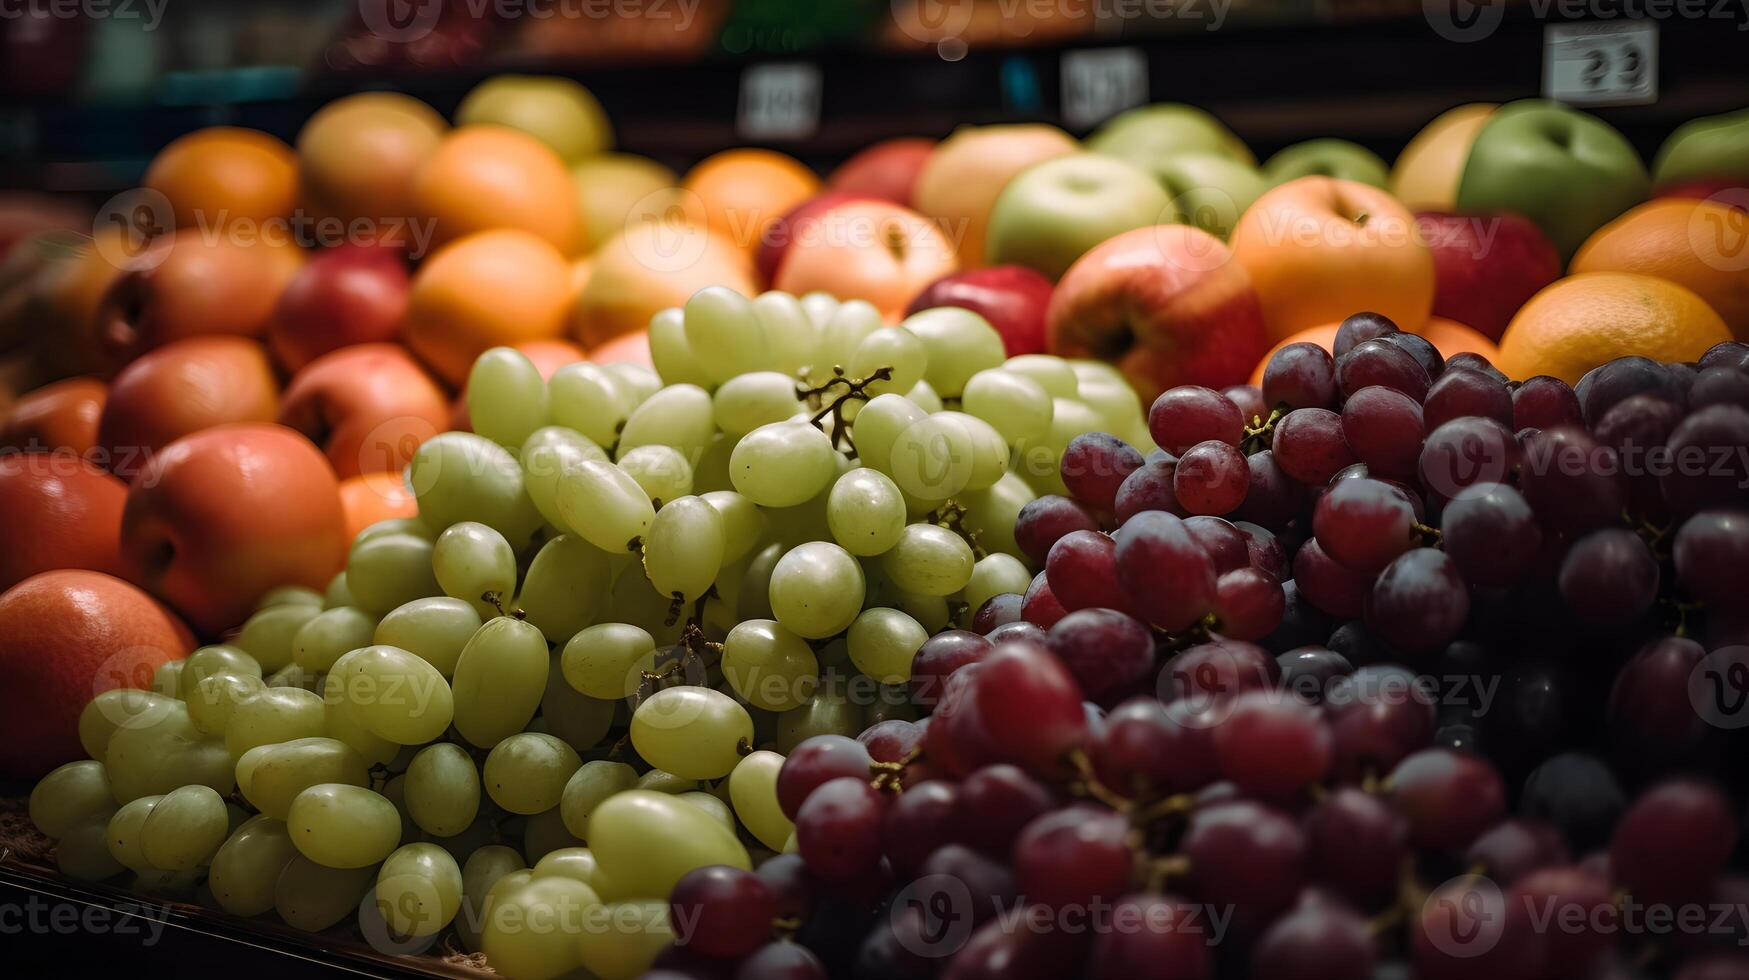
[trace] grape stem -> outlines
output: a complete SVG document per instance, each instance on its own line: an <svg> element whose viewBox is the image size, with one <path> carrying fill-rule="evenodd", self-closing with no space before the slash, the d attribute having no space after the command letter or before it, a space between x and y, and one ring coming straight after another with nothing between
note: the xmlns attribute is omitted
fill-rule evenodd
<svg viewBox="0 0 1749 980"><path fill-rule="evenodd" d="M852 458L856 458L856 448L849 434L848 425L843 416L844 406L852 399L865 402L872 398L865 389L874 382L890 380L894 369L890 366L880 368L863 379L846 378L843 366L834 365L833 377L817 387L809 388L798 385L797 392L798 399L808 400L810 407L824 404L810 419L810 423L823 432L827 431L824 421L829 416L832 420L831 436L834 449L845 453ZM831 390L842 384L846 390L827 405L824 398Z"/></svg>
<svg viewBox="0 0 1749 980"><path fill-rule="evenodd" d="M1442 532L1437 528L1416 521L1412 523L1411 534L1421 546L1439 549L1442 544Z"/></svg>
<svg viewBox="0 0 1749 980"><path fill-rule="evenodd" d="M1268 447L1271 443L1275 425L1285 414L1283 405L1272 409L1267 420L1253 414L1250 424L1244 427L1240 450L1247 455L1252 455Z"/></svg>
<svg viewBox="0 0 1749 980"><path fill-rule="evenodd" d="M526 613L520 607L507 612L502 603L502 594L496 591L488 591L481 594L480 601L487 603L495 609L499 616L508 616L519 621L525 619Z"/></svg>
<svg viewBox="0 0 1749 980"><path fill-rule="evenodd" d="M982 560L988 553L979 542L980 532L966 528L965 519L968 512L956 499L950 497L942 503L940 507L926 516L928 522L953 532L966 542L973 552L975 560Z"/></svg>

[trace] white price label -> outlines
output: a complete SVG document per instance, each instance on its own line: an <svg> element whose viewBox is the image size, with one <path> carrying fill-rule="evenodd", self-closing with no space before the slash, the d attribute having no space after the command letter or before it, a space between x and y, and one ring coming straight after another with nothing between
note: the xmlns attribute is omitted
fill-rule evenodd
<svg viewBox="0 0 1749 980"><path fill-rule="evenodd" d="M1141 50L1136 48L1105 48L1065 52L1061 60L1062 115L1067 126L1072 128L1091 127L1124 110L1147 103L1149 90L1147 61Z"/></svg>
<svg viewBox="0 0 1749 980"><path fill-rule="evenodd" d="M1548 98L1576 105L1630 105L1654 103L1657 99L1658 23L1650 20L1571 24L1549 24L1545 30L1543 94Z"/></svg>
<svg viewBox="0 0 1749 980"><path fill-rule="evenodd" d="M739 134L747 139L807 139L818 130L821 107L822 72L817 65L805 63L751 65L742 74L737 127Z"/></svg>

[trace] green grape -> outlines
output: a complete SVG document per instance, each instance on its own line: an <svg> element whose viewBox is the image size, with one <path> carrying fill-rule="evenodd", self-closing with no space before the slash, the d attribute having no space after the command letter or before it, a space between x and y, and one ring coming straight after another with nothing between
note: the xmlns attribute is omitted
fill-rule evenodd
<svg viewBox="0 0 1749 980"><path fill-rule="evenodd" d="M881 557L882 568L897 587L905 591L923 595L946 596L962 590L970 580L976 562L971 548L959 535L948 529L932 524L913 524L906 527L895 547Z"/></svg>
<svg viewBox="0 0 1749 980"><path fill-rule="evenodd" d="M549 659L548 677L541 704L541 716L547 726L549 734L559 738L579 752L587 751L600 743L614 723L617 705L615 701L588 697L571 687L563 674L561 654L554 653Z"/></svg>
<svg viewBox="0 0 1749 980"><path fill-rule="evenodd" d="M149 724L132 724L117 729L109 739L103 760L115 800L122 803L148 795L160 795L181 786L195 784L210 786L222 794L228 794L234 786L233 763L223 739L203 735L194 726L183 704L176 701L175 707Z"/></svg>
<svg viewBox="0 0 1749 980"><path fill-rule="evenodd" d="M235 706L227 723L224 738L226 748L233 760L238 759L250 748L324 734L324 697L300 688L267 688L250 696Z"/></svg>
<svg viewBox="0 0 1749 980"><path fill-rule="evenodd" d="M848 655L853 664L865 675L883 684L897 684L910 681L912 662L917 651L929 635L915 619L899 610L888 608L871 608L861 613L851 625L847 637Z"/></svg>
<svg viewBox="0 0 1749 980"><path fill-rule="evenodd" d="M908 329L896 327L873 331L860 342L848 359L846 374L851 379L868 379L883 367L891 370L891 378L871 382L864 390L872 396L887 393L904 394L923 379L929 357L924 343Z"/></svg>
<svg viewBox="0 0 1749 980"><path fill-rule="evenodd" d="M1050 434L1044 439L1021 447L1017 456L1017 469L1038 494L1067 494L1060 473L1060 460L1065 447L1075 436L1103 429L1105 425L1103 417L1080 401L1058 398L1053 401L1053 420Z"/></svg>
<svg viewBox="0 0 1749 980"><path fill-rule="evenodd" d="M906 522L905 503L898 486L885 474L865 466L852 469L838 478L829 491L827 502L827 519L833 539L849 553L861 557L878 555L889 549L897 540Z"/></svg>
<svg viewBox="0 0 1749 980"><path fill-rule="evenodd" d="M223 736L238 705L266 688L266 682L258 677L245 674L220 673L203 678L185 700L188 715L195 728L204 735Z"/></svg>
<svg viewBox="0 0 1749 980"><path fill-rule="evenodd" d="M807 703L779 715L776 742L777 750L786 755L802 742L817 735L834 734L853 738L865 728L862 708L848 699L842 691L823 685Z"/></svg>
<svg viewBox="0 0 1749 980"><path fill-rule="evenodd" d="M797 388L794 376L774 371L760 371L734 377L723 383L713 396L714 416L719 429L733 437L740 437L764 425L791 419L804 409L797 395Z"/></svg>
<svg viewBox="0 0 1749 980"><path fill-rule="evenodd" d="M495 347L482 352L474 361L464 389L470 423L473 431L503 446L516 449L534 431L547 423L549 414L547 386L538 369L523 353L511 347Z"/></svg>
<svg viewBox="0 0 1749 980"><path fill-rule="evenodd" d="M320 678L324 703L324 736L341 742L354 750L369 764L385 764L393 760L402 750L402 745L370 732L356 717L349 703L342 695L345 688L345 680L330 673Z"/></svg>
<svg viewBox="0 0 1749 980"><path fill-rule="evenodd" d="M971 377L966 384L962 395L961 408L967 413L979 418L993 426L1010 446L1041 438L1048 434L1053 414L1052 398L1038 381L1021 373L1002 369L986 369Z"/></svg>
<svg viewBox="0 0 1749 980"><path fill-rule="evenodd" d="M525 489L538 512L548 525L561 526L562 520L556 501L558 484L565 472L583 461L610 462L608 455L598 444L572 429L564 426L547 426L533 432L523 444L519 453Z"/></svg>
<svg viewBox="0 0 1749 980"><path fill-rule="evenodd" d="M693 493L693 478L691 464L676 450L666 445L645 445L633 448L622 453L617 465L631 475L650 498L659 505Z"/></svg>
<svg viewBox="0 0 1749 980"><path fill-rule="evenodd" d="M654 670L655 642L649 633L638 627L623 623L603 623L583 629L567 642L561 654L561 666L566 680L571 687L590 697L611 700L629 696L637 692L642 672Z"/></svg>
<svg viewBox="0 0 1749 980"><path fill-rule="evenodd" d="M635 409L628 418L619 438L618 451L621 455L633 448L646 445L663 445L672 447L690 462L698 458L717 431L711 397L704 389L697 385L669 385L657 392Z"/></svg>
<svg viewBox="0 0 1749 980"><path fill-rule="evenodd" d="M294 662L267 676L264 681L267 688L296 688L306 690L318 690L322 678L306 670Z"/></svg>
<svg viewBox="0 0 1749 980"><path fill-rule="evenodd" d="M518 880L515 872L502 879L493 887L481 935L482 949L495 972L522 980L550 980L577 969L582 964L576 936L581 931L583 916L600 905L600 898L583 882L559 876Z"/></svg>
<svg viewBox="0 0 1749 980"><path fill-rule="evenodd" d="M301 604L322 607L323 595L305 586L287 585L274 588L263 594L257 602L256 611L277 605Z"/></svg>
<svg viewBox="0 0 1749 980"><path fill-rule="evenodd" d="M778 802L776 787L778 775L784 762L784 756L768 750L760 750L752 753L741 760L729 777L728 784L734 812L755 838L771 850L780 850L794 829L793 823L784 813Z"/></svg>
<svg viewBox="0 0 1749 980"><path fill-rule="evenodd" d="M185 658L178 678L179 688L177 695L185 700L194 693L200 681L213 675L222 673L251 675L257 678L263 677L263 670L258 661L239 647L228 644L215 644L198 648Z"/></svg>
<svg viewBox="0 0 1749 980"><path fill-rule="evenodd" d="M296 664L311 673L325 673L340 656L350 651L370 644L377 627L376 618L355 607L340 607L322 612L305 623L293 637L293 657Z"/></svg>
<svg viewBox="0 0 1749 980"><path fill-rule="evenodd" d="M361 900L375 883L375 869L369 866L344 868L325 866L300 854L284 865L275 883L273 908L287 925L305 932L320 932L338 923L355 912Z"/></svg>
<svg viewBox="0 0 1749 980"><path fill-rule="evenodd" d="M543 545L528 568L516 604L526 620L536 626L550 643L562 643L593 622L606 602L611 583L611 556L576 535L559 535Z"/></svg>
<svg viewBox="0 0 1749 980"><path fill-rule="evenodd" d="M436 668L415 654L392 646L374 645L349 652L335 663L330 676L340 679L330 684L325 694L344 700L353 718L372 734L402 745L418 745L434 740L447 729L455 713L450 686Z"/></svg>
<svg viewBox="0 0 1749 980"><path fill-rule="evenodd" d="M421 830L436 837L449 837L459 834L472 824L477 814L481 797L481 786L478 772L471 757L460 746L445 742L427 746L412 757L405 774L404 797L408 815Z"/></svg>
<svg viewBox="0 0 1749 980"><path fill-rule="evenodd" d="M524 488L521 467L509 450L478 434L451 431L437 435L420 446L409 465L409 484L418 502L420 518L433 532L463 521L478 521L495 529L515 546L527 542L542 520Z"/></svg>
<svg viewBox="0 0 1749 980"><path fill-rule="evenodd" d="M559 811L555 808L526 818L522 838L524 858L532 863L538 862L541 858L555 850L584 846L584 841L571 835L564 825Z"/></svg>
<svg viewBox="0 0 1749 980"><path fill-rule="evenodd" d="M89 882L101 881L122 873L126 868L112 856L106 844L110 814L103 814L75 823L66 828L55 849L56 865L61 874L73 880Z"/></svg>
<svg viewBox="0 0 1749 980"><path fill-rule="evenodd" d="M293 799L285 821L293 841L302 855L317 863L330 868L366 868L381 861L399 845L402 826L400 814L392 802L370 789L343 783L324 783L306 788Z"/></svg>
<svg viewBox="0 0 1749 980"><path fill-rule="evenodd" d="M735 692L754 706L768 711L784 711L805 702L817 685L819 665L812 649L802 638L770 619L754 619L742 622L733 628L724 640L721 663L723 674Z"/></svg>
<svg viewBox="0 0 1749 980"><path fill-rule="evenodd" d="M804 421L790 420L761 426L743 437L732 451L730 473L735 489L761 507L792 507L806 502L825 489L838 473L838 454L826 434Z"/></svg>
<svg viewBox="0 0 1749 980"><path fill-rule="evenodd" d="M978 560L974 566L971 577L963 591L963 599L969 612L974 613L993 596L1006 593L1025 594L1033 576L1019 559L1007 554L995 553Z"/></svg>
<svg viewBox="0 0 1749 980"><path fill-rule="evenodd" d="M583 967L600 980L633 980L649 971L660 954L674 943L675 937L669 923L669 904L665 901L646 900L642 901L610 902L601 906L588 917L578 937L579 953Z"/></svg>
<svg viewBox="0 0 1749 980"><path fill-rule="evenodd" d="M616 889L627 896L665 900L681 877L698 867L721 864L751 871L749 855L734 833L700 808L667 794L632 789L615 795L598 806L590 817L587 838L599 864Z"/></svg>
<svg viewBox="0 0 1749 980"><path fill-rule="evenodd" d="M489 748L502 739L523 729L534 715L545 689L549 664L546 640L532 624L507 617L494 617L471 638L458 659L453 682L454 725L462 737L478 747Z"/></svg>
<svg viewBox="0 0 1749 980"><path fill-rule="evenodd" d="M307 737L276 744L258 746L245 753L236 766L238 789L259 812L280 820L286 819L293 801L304 789L321 784L345 784L366 788L370 782L368 762L348 745L330 737Z"/></svg>
<svg viewBox="0 0 1749 980"><path fill-rule="evenodd" d="M762 508L767 528L766 541L775 541L788 548L814 541L829 540L831 536L828 510L830 484L855 467L843 455L835 455L839 464L824 490L799 505L779 508Z"/></svg>
<svg viewBox="0 0 1749 980"><path fill-rule="evenodd" d="M88 756L100 760L105 757L110 739L117 730L124 728L149 728L175 713L186 715L186 708L173 697L150 691L133 688L115 688L98 694L82 708L78 724L78 732L81 745Z"/></svg>
<svg viewBox="0 0 1749 980"><path fill-rule="evenodd" d="M550 416L555 423L576 431L600 446L612 445L618 435L618 427L624 423L634 406L633 395L615 373L600 365L588 362L579 362L559 368L547 383Z"/></svg>
<svg viewBox="0 0 1749 980"><path fill-rule="evenodd" d="M437 581L446 595L473 603L482 616L488 615L514 595L517 579L516 557L508 542L492 528L475 522L461 522L448 528L439 536L432 553L433 568Z"/></svg>
<svg viewBox="0 0 1749 980"><path fill-rule="evenodd" d="M357 605L346 583L346 574L343 569L331 579L324 596L324 608L330 609ZM423 527L422 523L414 521Z"/></svg>
<svg viewBox="0 0 1749 980"><path fill-rule="evenodd" d="M141 851L151 867L174 871L189 871L209 863L229 834L229 818L225 801L218 793L206 786L193 785L178 788L159 798L138 831Z"/></svg>
<svg viewBox="0 0 1749 980"><path fill-rule="evenodd" d="M174 698L180 697L180 674L185 665L183 659L176 659L161 664L153 671L150 686L153 691Z"/></svg>
<svg viewBox="0 0 1749 980"><path fill-rule="evenodd" d="M600 895L604 894L601 885L605 884L606 878L588 847L563 847L549 852L540 858L531 870L533 878L558 876L580 881L589 886Z"/></svg>
<svg viewBox="0 0 1749 980"><path fill-rule="evenodd" d="M59 839L75 824L110 815L117 807L103 763L92 760L82 760L65 764L51 771L36 784L29 795L28 810L31 821L47 837Z"/></svg>
<svg viewBox="0 0 1749 980"><path fill-rule="evenodd" d="M713 381L723 383L738 375L759 371L769 366L770 360L765 334L752 302L732 289L720 286L710 286L695 292L683 307L684 331L689 349L694 353L698 364Z"/></svg>
<svg viewBox="0 0 1749 980"><path fill-rule="evenodd" d="M523 732L505 738L492 748L483 766L482 779L485 789L493 801L509 812L530 815L543 812L558 805L567 782L582 764L577 752L559 738L546 734Z"/></svg>
<svg viewBox="0 0 1749 980"><path fill-rule="evenodd" d="M405 937L433 936L446 927L456 917L461 902L463 886L462 873L454 858L440 846L428 843L411 843L398 848L384 860L376 875L375 897L378 910L393 935Z"/></svg>
<svg viewBox="0 0 1749 980"><path fill-rule="evenodd" d="M389 518L372 523L359 532L353 540L353 545L387 535L405 533L433 541L441 528L435 529L419 518Z"/></svg>
<svg viewBox="0 0 1749 980"><path fill-rule="evenodd" d="M652 363L662 380L668 384L686 383L709 387L715 380L705 371L686 339L684 313L679 307L670 307L660 311L652 317L647 333Z"/></svg>
<svg viewBox="0 0 1749 980"><path fill-rule="evenodd" d="M1049 397L1074 399L1078 397L1079 382L1075 371L1067 361L1053 355L1030 354L1011 357L1002 365L1002 369L1031 379L1044 389Z"/></svg>
<svg viewBox="0 0 1749 980"><path fill-rule="evenodd" d="M559 805L561 816L569 832L580 838L586 838L589 817L602 802L616 794L633 788L638 778L636 771L626 764L607 760L594 760L584 763L568 780L563 790Z"/></svg>
<svg viewBox="0 0 1749 980"><path fill-rule="evenodd" d="M673 795L693 791L699 788L699 780L684 778L662 769L653 769L637 779L634 788Z"/></svg>
<svg viewBox="0 0 1749 980"><path fill-rule="evenodd" d="M442 592L432 567L434 544L427 539L407 534L394 534L361 541L352 547L347 564L346 585L358 608L371 615L381 615L405 603Z"/></svg>
<svg viewBox="0 0 1749 980"><path fill-rule="evenodd" d="M769 592L774 618L791 631L805 638L823 638L845 630L861 609L865 596L865 582L861 567L853 556L837 545L825 542L810 542L790 550L779 559L771 576Z"/></svg>
<svg viewBox="0 0 1749 980"><path fill-rule="evenodd" d="M140 797L122 805L109 819L106 829L106 842L108 850L114 860L129 869L137 872L151 870L150 862L145 857L142 832L144 825L154 808L163 797L159 795L148 795Z"/></svg>
<svg viewBox="0 0 1749 980"><path fill-rule="evenodd" d="M798 302L813 324L817 331L823 328L835 313L840 304L839 300L831 294L823 291L815 290L804 294L798 298Z"/></svg>
<svg viewBox="0 0 1749 980"><path fill-rule="evenodd" d="M647 494L629 473L611 464L586 461L567 471L559 481L556 500L565 528L575 532L597 547L609 552L625 551L630 544L645 534L654 515L654 508Z"/></svg>
<svg viewBox="0 0 1749 980"><path fill-rule="evenodd" d="M866 403L857 415L852 433L859 460L863 466L885 472L890 471L893 448L903 433L927 417L927 413L902 395L887 394L878 396Z"/></svg>
<svg viewBox="0 0 1749 980"><path fill-rule="evenodd" d="M696 493L732 490L730 463L734 446L739 439L719 433L707 444L703 453L693 466L693 485Z"/></svg>
<svg viewBox="0 0 1749 980"><path fill-rule="evenodd" d="M680 686L660 690L644 700L631 717L630 735L632 744L639 756L659 768L686 779L716 779L728 774L738 761L743 747L752 749L753 723L745 708L731 698L706 687Z"/></svg>
<svg viewBox="0 0 1749 980"><path fill-rule="evenodd" d="M736 563L749 554L759 541L765 530L765 519L758 507L751 500L733 490L719 490L701 494L701 499L712 506L722 518L724 543L722 562L725 567Z"/></svg>
<svg viewBox="0 0 1749 980"><path fill-rule="evenodd" d="M765 367L793 379L802 369L814 363L818 342L818 329L801 302L789 293L773 290L762 293L753 299L752 304L765 340L766 356Z"/></svg>
<svg viewBox="0 0 1749 980"><path fill-rule="evenodd" d="M931 414L942 411L945 406L941 395L925 380L919 382L905 394L906 398L925 412Z"/></svg>
<svg viewBox="0 0 1749 980"><path fill-rule="evenodd" d="M698 807L718 821L732 833L738 829L733 812L728 804L710 793L701 791L691 791L675 795L677 798Z"/></svg>
<svg viewBox="0 0 1749 980"><path fill-rule="evenodd" d="M652 370L638 364L620 361L604 365L605 369L614 376L628 396L634 409L642 404L664 387L662 379Z"/></svg>
<svg viewBox="0 0 1749 980"><path fill-rule="evenodd" d="M520 872L526 874L526 866L519 852L512 848L498 844L488 844L471 851L462 862L462 896L458 913L454 923L466 948L477 951L479 947L479 929L489 911L486 905L486 897L496 883L508 875Z"/></svg>
<svg viewBox="0 0 1749 980"><path fill-rule="evenodd" d="M247 820L229 835L211 861L208 883L219 906L231 914L247 918L262 914L273 909L276 884L281 873L298 854L283 821L263 815L258 815Z"/></svg>
<svg viewBox="0 0 1749 980"><path fill-rule="evenodd" d="M968 379L979 371L1002 366L1006 356L1001 336L983 317L970 310L957 307L937 307L913 314L900 324L918 336L927 351L927 368L923 377L943 398L956 398L960 396Z"/></svg>
<svg viewBox="0 0 1749 980"><path fill-rule="evenodd" d="M973 449L966 490L975 491L994 485L1007 472L1010 456L1009 446L998 431L988 423L974 416L959 412L942 412L931 417L951 419L964 427L970 436Z"/></svg>
<svg viewBox="0 0 1749 980"><path fill-rule="evenodd" d="M786 550L783 545L774 543L763 548L748 561L738 590L739 594L736 610L739 619L768 619L773 617L769 596L769 582L776 565Z"/></svg>
<svg viewBox="0 0 1749 980"><path fill-rule="evenodd" d="M470 602L445 596L415 599L393 609L377 624L373 638L375 643L404 649L427 661L445 677L453 675L456 662L466 644L483 624L482 618Z"/></svg>
<svg viewBox="0 0 1749 980"><path fill-rule="evenodd" d="M963 523L968 533L975 533L980 544L988 550L1020 558L1024 557L1014 537L1014 525L1020 510L1037 495L1020 475L1010 472L990 488L970 492L958 498L965 509Z"/></svg>
<svg viewBox="0 0 1749 980"><path fill-rule="evenodd" d="M276 671L293 662L293 639L299 629L321 611L318 607L300 604L269 607L253 614L247 619L235 640L235 646L256 661L261 672Z"/></svg>
<svg viewBox="0 0 1749 980"><path fill-rule="evenodd" d="M644 568L657 592L692 602L709 589L721 567L725 545L723 519L716 509L699 497L687 496L666 503L656 514L650 526L643 553Z"/></svg>
<svg viewBox="0 0 1749 980"><path fill-rule="evenodd" d="M816 387L833 378L833 367L846 365L856 349L866 337L883 327L881 314L872 304L860 299L851 299L840 304L819 330L815 358L809 366L808 382Z"/></svg>
<svg viewBox="0 0 1749 980"><path fill-rule="evenodd" d="M678 642L683 629L684 620L674 612L672 598L657 592L639 562L625 567L616 579L609 603L615 619L640 627L650 634L658 647L670 646Z"/></svg>
<svg viewBox="0 0 1749 980"><path fill-rule="evenodd" d="M966 489L972 476L976 446L972 431L948 413L926 415L905 429L893 443L883 470L907 496L923 502L942 501Z"/></svg>

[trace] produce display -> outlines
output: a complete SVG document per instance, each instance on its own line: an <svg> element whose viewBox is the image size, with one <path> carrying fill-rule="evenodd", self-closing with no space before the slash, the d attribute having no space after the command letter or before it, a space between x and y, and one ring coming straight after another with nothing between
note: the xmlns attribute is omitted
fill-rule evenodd
<svg viewBox="0 0 1749 980"><path fill-rule="evenodd" d="M989 125L870 146L824 179L784 153L731 148L682 173L622 152L594 96L569 80L503 75L470 92L451 122L401 94L348 95L314 114L291 145L255 131L214 126L173 141L115 207L157 222L104 227L74 246L52 231L15 244L0 272L0 349L31 383L0 418L0 510L19 533L0 557L0 758L61 877L249 921L513 978L992 980L1746 977L1749 939L1749 614L1749 116L1697 120L1673 133L1650 167L1602 120L1548 101L1459 107L1434 120L1391 165L1354 142L1319 138L1259 159L1213 116L1177 103L1120 113L1082 141L1048 124Z"/></svg>

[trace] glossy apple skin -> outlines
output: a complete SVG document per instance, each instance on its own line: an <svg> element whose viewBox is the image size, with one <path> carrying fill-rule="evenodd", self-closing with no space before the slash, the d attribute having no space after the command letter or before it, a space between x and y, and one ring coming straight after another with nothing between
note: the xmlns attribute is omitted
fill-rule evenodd
<svg viewBox="0 0 1749 980"><path fill-rule="evenodd" d="M829 212L841 205L861 200L875 199L868 195L853 192L833 190L813 196L771 222L762 230L753 253L755 271L761 283L772 283L777 280L780 267L791 246L825 234L821 223Z"/></svg>
<svg viewBox="0 0 1749 980"><path fill-rule="evenodd" d="M321 446L341 479L368 472L398 471L407 464L419 444L445 429L450 410L443 390L409 353L398 344L378 343L349 346L320 356L294 376L286 391L278 422L300 432Z"/></svg>
<svg viewBox="0 0 1749 980"><path fill-rule="evenodd" d="M43 386L20 397L0 425L0 447L29 451L63 451L87 457L97 445L99 420L107 397L108 386L95 378L70 378Z"/></svg>
<svg viewBox="0 0 1749 980"><path fill-rule="evenodd" d="M271 321L278 298L305 260L296 244L267 236L247 241L228 234L211 234L193 227L156 241L108 286L96 315L97 338L109 354L123 362L144 352L187 337L210 334L231 334L249 337L261 337Z"/></svg>
<svg viewBox="0 0 1749 980"><path fill-rule="evenodd" d="M913 190L924 165L937 142L926 138L907 137L884 140L866 147L846 160L828 177L827 186L834 190L878 198L909 207L913 204Z"/></svg>
<svg viewBox="0 0 1749 980"><path fill-rule="evenodd" d="M958 268L954 248L934 222L906 208L883 201L864 200L839 204L824 215L819 234L802 237L788 249L772 287L798 296L818 289L843 299L862 299L874 305L886 323L897 323L910 299L926 284Z"/></svg>
<svg viewBox="0 0 1749 980"><path fill-rule="evenodd" d="M1033 269L1017 265L1004 265L958 272L938 279L919 292L906 310L907 315L935 307L952 306L968 309L984 317L1001 335L1008 356L1043 353L1047 350L1046 314L1053 290L1052 281Z"/></svg>
<svg viewBox="0 0 1749 980"><path fill-rule="evenodd" d="M0 592L35 574L60 568L82 568L118 575L123 571L118 549L121 514L127 491L126 484L79 456L65 452L31 452L0 454L0 525L12 530L6 548L0 548Z"/></svg>
<svg viewBox="0 0 1749 980"><path fill-rule="evenodd" d="M198 632L210 637L241 623L266 591L286 584L322 589L343 566L347 549L344 515L335 473L321 452L298 432L273 424L238 424L214 427L177 440L159 452L131 484L121 520L122 557L129 577L180 612Z"/></svg>
<svg viewBox="0 0 1749 980"><path fill-rule="evenodd" d="M411 280L400 254L390 246L347 244L317 252L289 282L279 298L268 333L270 345L278 361L293 373L324 353L351 345L396 340L408 303Z"/></svg>
<svg viewBox="0 0 1749 980"><path fill-rule="evenodd" d="M1425 212L1416 214L1417 229L1432 252L1436 276L1433 314L1469 326L1498 342L1514 314L1539 290L1561 276L1561 259L1546 235L1530 220L1512 213L1465 215Z"/></svg>
<svg viewBox="0 0 1749 980"><path fill-rule="evenodd" d="M98 448L108 469L127 480L142 469L150 456L180 437L220 424L243 422L271 422L279 410L278 384L265 349L258 341L243 337L215 335L187 338L146 353L126 367L113 380L98 427Z"/></svg>
<svg viewBox="0 0 1749 980"><path fill-rule="evenodd" d="M1103 359L1117 366L1148 405L1165 389L1188 384L1219 388L1244 382L1269 345L1261 305L1247 275L1222 242L1202 230L1180 224L1134 229L1100 244L1077 261L1058 283L1047 314L1050 352L1065 357Z"/></svg>

